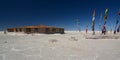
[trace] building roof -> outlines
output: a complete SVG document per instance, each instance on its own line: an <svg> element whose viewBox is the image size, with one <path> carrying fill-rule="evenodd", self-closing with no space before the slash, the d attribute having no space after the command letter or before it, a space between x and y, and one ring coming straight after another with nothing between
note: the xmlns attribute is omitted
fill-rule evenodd
<svg viewBox="0 0 120 60"><path fill-rule="evenodd" d="M29 26L17 27L18 28L58 28L56 27L49 26L41 25L38 25L34 26ZM15 29L13 28L7 28L10 29ZM63 29L65 28L60 28Z"/></svg>
<svg viewBox="0 0 120 60"><path fill-rule="evenodd" d="M24 26L24 28L56 28L54 27L42 25L39 25L37 26Z"/></svg>

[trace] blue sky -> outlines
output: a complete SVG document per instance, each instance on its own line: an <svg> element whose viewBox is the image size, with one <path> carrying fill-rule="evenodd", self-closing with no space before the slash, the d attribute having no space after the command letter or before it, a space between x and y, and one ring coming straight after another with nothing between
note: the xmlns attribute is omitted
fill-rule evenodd
<svg viewBox="0 0 120 60"><path fill-rule="evenodd" d="M96 10L95 29L98 30L99 24L99 22L101 12L104 16L104 12L107 7L109 9L108 13L107 26L108 31L110 28L114 29L116 18L118 15L118 11L120 7L120 1L118 0L2 0L4 1L0 1L0 30L5 29L9 27L16 27L30 25L40 25L40 24L52 26L61 27L65 28L65 30L77 30L76 21L77 17L80 23L80 27L83 31L84 30L86 29L86 25L88 22L88 26L89 30L91 30L92 18L92 13L94 9ZM104 20L102 17L102 23L103 25Z"/></svg>

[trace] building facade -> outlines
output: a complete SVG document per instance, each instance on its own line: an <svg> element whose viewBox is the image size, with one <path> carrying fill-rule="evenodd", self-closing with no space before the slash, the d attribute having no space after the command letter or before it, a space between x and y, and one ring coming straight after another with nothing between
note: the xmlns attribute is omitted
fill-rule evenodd
<svg viewBox="0 0 120 60"><path fill-rule="evenodd" d="M7 28L7 31L10 32L23 32L28 34L33 33L43 33L50 34L59 33L63 34L64 32L64 28L59 28L48 26L38 25L40 26L27 26L15 28Z"/></svg>

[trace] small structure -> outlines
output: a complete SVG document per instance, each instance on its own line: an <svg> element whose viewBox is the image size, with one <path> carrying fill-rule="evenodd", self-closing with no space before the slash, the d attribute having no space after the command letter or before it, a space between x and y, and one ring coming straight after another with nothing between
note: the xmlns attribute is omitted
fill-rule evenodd
<svg viewBox="0 0 120 60"><path fill-rule="evenodd" d="M48 34L59 33L63 34L64 32L64 28L58 28L49 26L39 25L37 26L27 26L15 28L7 28L7 31L10 32L23 32L28 34L35 33L43 33Z"/></svg>

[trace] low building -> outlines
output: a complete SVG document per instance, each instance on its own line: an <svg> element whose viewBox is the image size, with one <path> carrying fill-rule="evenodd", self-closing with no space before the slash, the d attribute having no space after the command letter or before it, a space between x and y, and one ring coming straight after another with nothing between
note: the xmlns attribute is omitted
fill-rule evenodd
<svg viewBox="0 0 120 60"><path fill-rule="evenodd" d="M28 34L33 33L44 33L48 34L59 33L63 34L64 32L64 28L59 28L48 26L40 25L38 26L27 26L15 28L7 28L7 31L10 32L23 32Z"/></svg>

